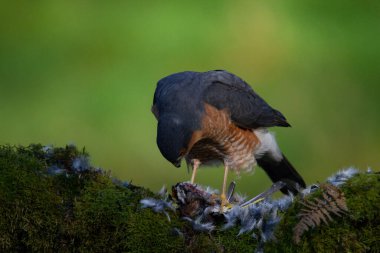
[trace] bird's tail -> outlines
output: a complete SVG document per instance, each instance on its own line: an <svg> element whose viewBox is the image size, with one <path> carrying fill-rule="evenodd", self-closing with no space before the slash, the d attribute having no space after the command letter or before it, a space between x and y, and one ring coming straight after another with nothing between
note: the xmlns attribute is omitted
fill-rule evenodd
<svg viewBox="0 0 380 253"><path fill-rule="evenodd" d="M284 193L287 194L290 192L294 194L298 193L299 190L306 187L306 185L303 179L300 175L290 163L282 153L282 160L278 161L274 159L268 154L264 154L261 158L257 159L257 162L260 167L264 169L264 170L273 182L282 181L287 184L280 190Z"/></svg>

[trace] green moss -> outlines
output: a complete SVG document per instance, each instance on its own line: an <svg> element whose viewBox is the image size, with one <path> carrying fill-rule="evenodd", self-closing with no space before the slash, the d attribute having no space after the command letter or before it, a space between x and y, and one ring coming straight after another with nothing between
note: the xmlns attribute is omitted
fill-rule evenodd
<svg viewBox="0 0 380 253"><path fill-rule="evenodd" d="M253 252L257 247L257 240L249 233L238 236L239 227L226 230L221 230L223 224L218 224L216 230L211 233L202 233L193 231L190 225L179 217L176 213L170 212L171 223L164 214L158 214L149 209L141 209L140 200L146 197L156 197L149 190L131 185L124 187L114 183L108 173L100 172L92 168L82 172L74 171L73 161L77 156L87 156L84 150L79 151L73 146L52 149L47 153L40 144L27 147L0 146L0 251L5 252L25 251L48 252L186 252ZM309 230L301 238L301 242L297 246L293 242L293 229L299 220L297 216L302 206L297 200L285 214L275 233L277 240L263 245L265 252L380 252L380 174L373 173L356 175L341 187L346 197L349 213L340 217L334 216L334 221ZM58 165L66 171L59 175L49 175L48 168L53 165ZM317 191L308 197L313 199L322 193ZM179 236L174 230L183 232Z"/></svg>
<svg viewBox="0 0 380 253"><path fill-rule="evenodd" d="M315 229L311 229L302 236L302 240L299 245L295 245L292 238L293 234L293 229L298 221L297 215L303 206L297 201L286 213L276 231L277 243L271 243L266 245L267 252L370 252L380 252L380 218L379 214L380 206L380 174L360 174L347 181L341 188L345 195L349 212L341 217L333 216L335 220L327 225L323 224ZM314 198L320 196L321 192L319 191L309 197Z"/></svg>
<svg viewBox="0 0 380 253"><path fill-rule="evenodd" d="M94 252L104 251L119 252L140 252L144 249L150 251L173 252L178 249L185 246L183 237L175 236L172 230L174 226L182 227L183 222L175 220L170 224L165 215L154 213L150 210L141 210L139 201L148 196L155 196L149 191L137 186L122 187L115 184L107 173L101 173L91 169L79 174L72 171L72 160L79 155L86 153L77 151L72 145L64 148L55 148L49 156L44 153L41 145L33 145L28 148L4 146L0 147L0 251L27 251ZM47 174L48 168L53 164L58 164L67 171L61 175L51 176Z"/></svg>
<svg viewBox="0 0 380 253"><path fill-rule="evenodd" d="M44 168L44 162L39 160L27 153L22 149L16 150L8 146L0 148L0 201L1 205L0 210L0 247L5 250L10 251L21 251L26 250L41 251L54 248L57 237L57 232L60 228L62 210L58 207L62 199L54 192L54 186L51 179L43 174Z"/></svg>
<svg viewBox="0 0 380 253"><path fill-rule="evenodd" d="M248 233L237 236L240 228L233 228L228 230L224 230L217 232L215 238L219 245L222 245L223 251L224 252L252 252L257 246L257 241L252 235L252 233Z"/></svg>
<svg viewBox="0 0 380 253"><path fill-rule="evenodd" d="M183 224L179 221L175 219L170 223L164 215L154 213L150 210L145 209L143 210L139 210L131 215L127 228L127 232L126 249L130 252L183 252L185 248L185 237L174 234L174 228L182 228Z"/></svg>
<svg viewBox="0 0 380 253"><path fill-rule="evenodd" d="M86 252L91 252L97 249L106 247L111 250L115 251L122 250L125 239L126 230L129 214L131 209L128 205L128 197L132 192L128 190L122 190L115 186L108 180L91 181L83 190L83 194L75 200L74 205L73 216L74 220L71 225L71 230L80 251Z"/></svg>
<svg viewBox="0 0 380 253"><path fill-rule="evenodd" d="M219 252L217 253L223 252L223 247L215 241L215 237L213 235L206 233L199 233L195 232L197 233L190 233L190 238L187 244L186 252Z"/></svg>

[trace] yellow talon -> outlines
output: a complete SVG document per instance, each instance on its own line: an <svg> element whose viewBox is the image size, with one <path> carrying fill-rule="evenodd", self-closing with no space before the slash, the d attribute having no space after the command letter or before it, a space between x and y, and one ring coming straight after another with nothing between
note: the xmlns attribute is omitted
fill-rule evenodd
<svg viewBox="0 0 380 253"><path fill-rule="evenodd" d="M221 201L221 205L223 205L223 206L227 203L228 203L227 199L225 194L221 194L220 197Z"/></svg>
<svg viewBox="0 0 380 253"><path fill-rule="evenodd" d="M221 194L220 197L221 202L220 209L220 213L222 213L232 208L234 206L230 203L229 203L227 199L225 194Z"/></svg>

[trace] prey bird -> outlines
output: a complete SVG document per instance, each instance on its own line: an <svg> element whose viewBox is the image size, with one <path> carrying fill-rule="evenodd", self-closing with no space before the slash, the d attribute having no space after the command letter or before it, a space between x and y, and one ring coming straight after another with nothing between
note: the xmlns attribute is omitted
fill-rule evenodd
<svg viewBox="0 0 380 253"><path fill-rule="evenodd" d="M157 144L163 156L176 167L180 167L182 158L186 160L187 164L192 166L192 172L191 183L194 183L195 178L198 167L202 165L211 165L220 163L224 164L224 177L221 196L222 204L226 206L226 187L228 171L231 170L237 172L250 170L257 164L264 170L273 182L283 181L287 184L280 190L286 194L290 192L295 193L306 185L304 181L280 150L273 135L266 129L274 126L289 127L290 125L282 114L267 104L245 81L233 74L222 70L204 72L195 72L189 71L172 74L158 81L154 96L152 111L158 121L157 132Z"/></svg>

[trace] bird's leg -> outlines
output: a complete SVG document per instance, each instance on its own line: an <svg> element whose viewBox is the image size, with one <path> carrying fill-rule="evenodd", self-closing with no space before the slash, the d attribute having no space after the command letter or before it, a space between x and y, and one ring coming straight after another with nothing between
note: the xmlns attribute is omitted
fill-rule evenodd
<svg viewBox="0 0 380 253"><path fill-rule="evenodd" d="M220 197L221 197L221 207L225 206L229 203L228 202L226 195L226 188L228 172L229 169L227 165L225 165L224 172L224 177L223 182L222 193Z"/></svg>
<svg viewBox="0 0 380 253"><path fill-rule="evenodd" d="M191 180L191 184L195 184L194 183L196 172L200 164L200 161L197 159L195 159L191 162L193 162L193 168Z"/></svg>

